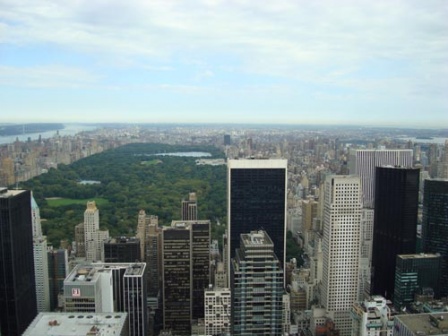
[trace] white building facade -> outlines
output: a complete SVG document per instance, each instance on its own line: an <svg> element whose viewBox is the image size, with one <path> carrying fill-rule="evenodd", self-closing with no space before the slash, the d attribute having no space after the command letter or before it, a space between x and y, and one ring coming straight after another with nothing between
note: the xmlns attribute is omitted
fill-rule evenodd
<svg viewBox="0 0 448 336"><path fill-rule="evenodd" d="M230 289L226 288L212 287L205 290L204 302L205 314L205 335L209 336L216 335L230 335L231 329L231 294Z"/></svg>
<svg viewBox="0 0 448 336"><path fill-rule="evenodd" d="M353 304L358 300L359 290L359 271L361 239L361 212L362 208L361 197L361 183L359 177L353 176L339 176L334 175L326 177L325 183L324 220L323 253L323 271L321 303L328 311L333 313L336 328L340 330L340 336L351 335L351 324L350 311Z"/></svg>
<svg viewBox="0 0 448 336"><path fill-rule="evenodd" d="M46 312L50 311L50 300L49 277L48 269L47 246L46 236L42 236L40 213L39 208L33 196L31 198L32 223L33 233L33 249L34 261L35 281L37 304L37 308L38 312Z"/></svg>

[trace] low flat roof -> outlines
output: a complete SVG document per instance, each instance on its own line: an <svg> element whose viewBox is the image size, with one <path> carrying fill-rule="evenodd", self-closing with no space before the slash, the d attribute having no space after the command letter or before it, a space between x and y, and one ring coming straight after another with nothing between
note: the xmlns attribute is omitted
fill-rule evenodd
<svg viewBox="0 0 448 336"><path fill-rule="evenodd" d="M423 335L439 336L448 334L448 312L443 313L418 314L398 315L394 318L398 320L404 325L412 332L416 335L425 336Z"/></svg>
<svg viewBox="0 0 448 336"><path fill-rule="evenodd" d="M96 331L98 335L106 336L111 335L117 336L121 335L126 327L127 313L119 312L121 313L61 313L52 312L48 313L39 313L27 329L23 335L28 336L44 335L49 336L72 336L87 335L90 331L94 336Z"/></svg>

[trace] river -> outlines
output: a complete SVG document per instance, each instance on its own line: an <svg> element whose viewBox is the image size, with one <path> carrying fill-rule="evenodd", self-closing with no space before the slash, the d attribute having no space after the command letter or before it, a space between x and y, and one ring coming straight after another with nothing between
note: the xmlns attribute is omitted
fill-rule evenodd
<svg viewBox="0 0 448 336"><path fill-rule="evenodd" d="M21 141L25 141L29 138L32 140L37 140L41 136L43 140L50 138L56 135L58 131L54 130L52 131L47 131L39 133L33 133L17 135L9 136L0 136L0 144L7 144L15 142L17 138ZM59 136L72 136L84 131L90 131L94 130L98 127L93 125L77 124L64 124L64 129L59 130Z"/></svg>

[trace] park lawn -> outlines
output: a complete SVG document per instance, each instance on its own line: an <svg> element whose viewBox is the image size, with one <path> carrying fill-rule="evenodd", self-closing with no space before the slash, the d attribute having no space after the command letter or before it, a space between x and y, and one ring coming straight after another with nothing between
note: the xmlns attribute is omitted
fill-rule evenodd
<svg viewBox="0 0 448 336"><path fill-rule="evenodd" d="M56 198L52 199L46 199L48 203L49 206L53 207L57 207L75 204L82 204L86 205L88 201L92 201L93 200L95 201L97 206L101 206L106 204L110 202L106 199L104 198L86 199L79 199L59 198Z"/></svg>

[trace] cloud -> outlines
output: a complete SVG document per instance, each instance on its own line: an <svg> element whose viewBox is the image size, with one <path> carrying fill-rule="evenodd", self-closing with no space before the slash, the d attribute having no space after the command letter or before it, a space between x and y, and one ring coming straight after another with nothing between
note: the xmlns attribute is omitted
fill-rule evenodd
<svg viewBox="0 0 448 336"><path fill-rule="evenodd" d="M18 67L0 66L0 85L15 87L46 88L86 88L90 86L98 80L98 78L82 69L62 66L46 66L24 67Z"/></svg>
<svg viewBox="0 0 448 336"><path fill-rule="evenodd" d="M395 96L399 99L435 99L447 102L448 74L446 63L448 56L448 8L445 0L335 1L280 0L260 2L253 0L193 0L189 1L167 0L94 0L61 1L55 0L2 0L0 11L0 45L29 46L54 46L65 51L86 54L95 58L100 66L107 68L137 68L150 72L164 73L145 86L182 93L215 92L268 92L272 88L281 88L291 96L307 87L318 97L343 101L357 97L369 100ZM43 64L36 69L25 65L22 69L1 68L0 80L5 86L8 81L17 84L23 81L37 87L41 83L71 87L93 84L103 85L98 69L91 65L82 68L62 62L58 66ZM50 80L40 81L48 71Z"/></svg>

